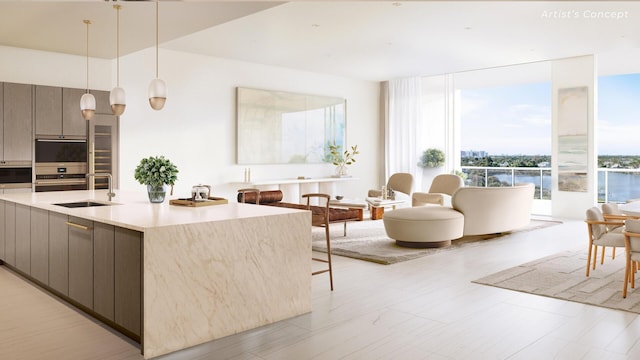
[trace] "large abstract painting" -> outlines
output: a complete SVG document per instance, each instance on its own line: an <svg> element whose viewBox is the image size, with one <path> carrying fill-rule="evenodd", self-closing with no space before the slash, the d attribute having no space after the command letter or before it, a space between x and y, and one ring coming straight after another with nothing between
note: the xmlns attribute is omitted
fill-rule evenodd
<svg viewBox="0 0 640 360"><path fill-rule="evenodd" d="M559 89L558 94L558 187L559 191L584 192L588 190L588 109L588 87L574 87Z"/></svg>
<svg viewBox="0 0 640 360"><path fill-rule="evenodd" d="M319 163L328 162L329 146L336 144L344 150L346 117L346 100L341 98L238 87L237 92L237 164Z"/></svg>

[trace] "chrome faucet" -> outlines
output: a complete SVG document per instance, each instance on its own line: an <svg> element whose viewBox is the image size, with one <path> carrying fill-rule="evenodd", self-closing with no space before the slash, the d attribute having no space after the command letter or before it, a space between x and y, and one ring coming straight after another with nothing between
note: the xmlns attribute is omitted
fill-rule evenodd
<svg viewBox="0 0 640 360"><path fill-rule="evenodd" d="M108 190L107 197L108 195L108 200L111 201L113 197L117 196L116 195L113 191L112 186L112 175L109 173L102 173L98 174L94 173L90 173L85 175L86 179L92 176L95 177L107 177L108 179Z"/></svg>

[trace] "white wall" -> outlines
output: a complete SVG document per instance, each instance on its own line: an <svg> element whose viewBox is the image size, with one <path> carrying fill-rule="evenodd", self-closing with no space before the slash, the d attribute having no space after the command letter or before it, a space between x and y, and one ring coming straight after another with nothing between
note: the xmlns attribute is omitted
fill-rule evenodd
<svg viewBox="0 0 640 360"><path fill-rule="evenodd" d="M214 195L234 198L239 185L231 182L243 180L244 165L236 165L235 100L235 88L239 86L312 94L343 97L347 99L347 145L358 145L360 152L356 163L348 169L354 180L340 183L337 190L346 196L363 198L368 188L379 188L376 175L382 172L383 160L378 157L380 130L378 126L379 112L379 83L370 82L307 72L165 50L160 49L160 77L167 82L169 93L167 103L162 111L153 111L148 104L147 88L155 73L155 49L151 48L120 58L120 85L126 90L127 108L120 120L120 188L147 191L133 179L133 171L142 157L164 155L174 162L180 171L174 193L180 196L190 196L191 186L200 183L213 185ZM0 46L0 81L80 88L86 87L86 57ZM251 165L252 180L291 178L299 176L324 177L334 174L334 165L327 164ZM115 61L89 58L90 88L109 91L115 84Z"/></svg>
<svg viewBox="0 0 640 360"><path fill-rule="evenodd" d="M127 92L127 108L120 120L120 188L145 190L133 177L134 170L142 157L163 155L175 163L180 171L175 189L177 195L189 197L191 186L200 183L213 185L215 195L233 198L241 184L235 183L243 180L245 165L236 165L236 135L235 88L239 86L273 90L342 97L347 98L347 146L358 144L360 152L356 163L350 166L349 172L356 180L339 183L337 192L349 197L363 198L368 188L379 188L375 175L382 171L382 160L376 157L379 137L378 118L379 83L375 83L289 69L204 56L161 49L159 77L166 81L168 89L168 99L163 111L153 111L147 103L147 86L155 75L153 48L120 58L120 82ZM335 171L332 164L284 164L280 165L251 165L252 180L291 178L299 176L318 177L330 176Z"/></svg>

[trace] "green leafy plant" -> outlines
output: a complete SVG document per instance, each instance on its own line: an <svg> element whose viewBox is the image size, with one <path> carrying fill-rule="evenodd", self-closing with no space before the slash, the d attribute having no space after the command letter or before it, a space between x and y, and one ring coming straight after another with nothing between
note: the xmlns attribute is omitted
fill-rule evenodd
<svg viewBox="0 0 640 360"><path fill-rule="evenodd" d="M445 157L444 152L438 149L432 148L428 148L430 149L425 150L420 158L420 160L417 165L424 168L432 168L439 167L444 165Z"/></svg>
<svg viewBox="0 0 640 360"><path fill-rule="evenodd" d="M134 177L139 183L145 185L160 186L164 184L170 185L174 185L177 179L177 173L179 172L176 166L168 159L163 156L143 158L140 163L136 168Z"/></svg>
<svg viewBox="0 0 640 360"><path fill-rule="evenodd" d="M359 152L356 145L351 147L351 151L347 150L342 151L340 150L341 146L334 143L334 144L329 146L330 154L330 160L333 165L340 166L350 165L356 162L355 157Z"/></svg>
<svg viewBox="0 0 640 360"><path fill-rule="evenodd" d="M458 175L460 177L464 180L466 180L468 176L468 174L463 172L459 170L452 170L451 173L452 174Z"/></svg>

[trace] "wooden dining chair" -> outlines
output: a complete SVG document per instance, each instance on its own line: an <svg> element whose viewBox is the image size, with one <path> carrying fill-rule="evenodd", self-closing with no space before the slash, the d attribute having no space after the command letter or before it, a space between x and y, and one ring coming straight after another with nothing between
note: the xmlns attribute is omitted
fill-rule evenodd
<svg viewBox="0 0 640 360"><path fill-rule="evenodd" d="M631 283L631 288L635 288L635 274L638 268L638 262L640 262L640 220L636 219L625 220L625 231L623 231L625 243L626 262L625 263L625 274L622 297L626 299L628 284Z"/></svg>
<svg viewBox="0 0 640 360"><path fill-rule="evenodd" d="M595 271L597 260L597 252L598 246L602 246L604 252L606 247L625 247L624 235L621 232L609 231L612 227L624 225L623 221L605 221L602 213L599 208L594 206L586 211L586 221L588 229L589 245L587 261L586 274L587 278L589 276L591 266ZM604 257L602 257L601 264L603 263Z"/></svg>
<svg viewBox="0 0 640 360"><path fill-rule="evenodd" d="M637 219L640 217L625 214L619 207L617 203L602 203L602 209L603 217L605 221L624 221L628 219ZM611 226L608 226L608 232L617 232L621 233L624 231L624 227L621 225L615 225ZM612 252L612 259L616 259L615 258L616 247L613 247ZM601 264L603 264L605 255L604 248L601 257Z"/></svg>

